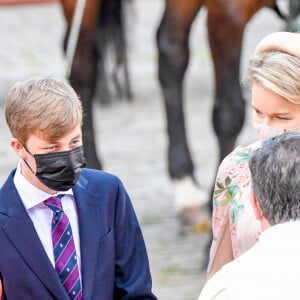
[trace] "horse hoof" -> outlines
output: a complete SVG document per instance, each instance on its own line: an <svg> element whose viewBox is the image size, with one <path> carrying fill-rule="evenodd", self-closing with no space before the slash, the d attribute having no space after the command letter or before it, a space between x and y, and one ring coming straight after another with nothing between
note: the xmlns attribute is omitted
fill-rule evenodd
<svg viewBox="0 0 300 300"><path fill-rule="evenodd" d="M206 207L208 202L208 195L205 191L195 184L194 178L190 177L186 177L182 179L175 182L175 209L179 218L182 232L188 231L197 232L205 232L210 231L211 227L211 218Z"/></svg>
<svg viewBox="0 0 300 300"><path fill-rule="evenodd" d="M180 224L183 231L189 231L194 233L198 233L209 232L211 229L211 218L209 213L208 212L206 207L202 206L196 206L194 207L189 207L184 209L180 211L179 216Z"/></svg>
<svg viewBox="0 0 300 300"><path fill-rule="evenodd" d="M197 185L192 177L186 177L179 180L174 181L175 193L175 207L176 211L180 211L190 207L205 206L208 202L208 193Z"/></svg>

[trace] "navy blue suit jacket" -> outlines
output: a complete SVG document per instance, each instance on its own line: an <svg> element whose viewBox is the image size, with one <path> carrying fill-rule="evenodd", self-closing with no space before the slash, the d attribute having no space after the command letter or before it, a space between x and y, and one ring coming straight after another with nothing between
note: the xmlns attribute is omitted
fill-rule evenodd
<svg viewBox="0 0 300 300"><path fill-rule="evenodd" d="M151 292L152 285L147 254L140 227L130 200L122 184L118 178L110 174L96 170L84 169L77 183L73 189L78 211L83 293L83 300L142 299L157 299ZM4 292L3 299L16 300L48 300L52 299L67 300L68 297L55 270L50 262L35 230L33 224L24 207L13 182L14 169L0 191L0 275L2 279Z"/></svg>

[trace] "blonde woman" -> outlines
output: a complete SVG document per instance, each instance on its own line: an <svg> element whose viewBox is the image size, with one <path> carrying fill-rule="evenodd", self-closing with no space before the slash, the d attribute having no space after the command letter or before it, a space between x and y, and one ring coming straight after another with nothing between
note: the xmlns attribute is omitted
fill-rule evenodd
<svg viewBox="0 0 300 300"><path fill-rule="evenodd" d="M258 45L250 63L248 73L251 86L252 116L253 125L261 139L255 143L245 147L238 147L224 159L219 168L215 185L213 204L213 240L210 255L210 260L207 272L209 278L225 264L239 256L254 245L259 238L261 230L260 224L255 218L249 200L251 185L250 173L248 163L249 156L260 145L261 141L288 131L300 131L300 34L281 32L266 36Z"/></svg>

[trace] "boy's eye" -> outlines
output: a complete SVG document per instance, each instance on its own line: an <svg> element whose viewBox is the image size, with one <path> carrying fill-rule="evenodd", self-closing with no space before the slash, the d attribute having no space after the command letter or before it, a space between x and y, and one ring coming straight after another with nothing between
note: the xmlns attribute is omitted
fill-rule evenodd
<svg viewBox="0 0 300 300"><path fill-rule="evenodd" d="M254 112L258 115L262 115L262 112L257 109L253 108Z"/></svg>
<svg viewBox="0 0 300 300"><path fill-rule="evenodd" d="M288 117L281 116L277 116L275 117L279 120L287 120L287 121L291 119Z"/></svg>
<svg viewBox="0 0 300 300"><path fill-rule="evenodd" d="M79 143L79 140L74 140L73 139L72 144L76 144Z"/></svg>
<svg viewBox="0 0 300 300"><path fill-rule="evenodd" d="M54 150L55 148L55 147L53 144L52 146L48 146L43 149L47 150Z"/></svg>

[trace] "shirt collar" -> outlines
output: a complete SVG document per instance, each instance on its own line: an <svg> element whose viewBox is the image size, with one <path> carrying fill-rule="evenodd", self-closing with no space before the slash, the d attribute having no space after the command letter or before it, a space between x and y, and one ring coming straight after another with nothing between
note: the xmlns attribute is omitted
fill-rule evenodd
<svg viewBox="0 0 300 300"><path fill-rule="evenodd" d="M283 223L281 223L271 226L262 232L260 236L259 240L273 238L276 240L280 234L285 237L293 239L295 239L292 237L299 236L300 228L300 220L291 220Z"/></svg>
<svg viewBox="0 0 300 300"><path fill-rule="evenodd" d="M65 191L60 191L53 195L47 193L39 189L32 184L22 175L21 170L21 160L20 160L17 167L14 178L14 183L19 194L26 209L27 210L41 203L50 197L59 194L66 194L73 195L73 192L71 188L69 190Z"/></svg>

